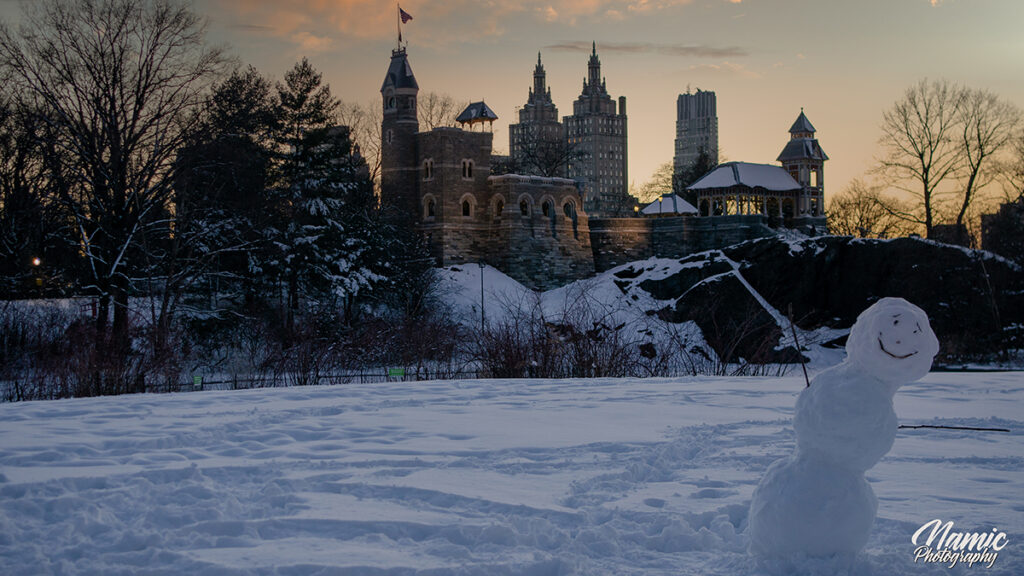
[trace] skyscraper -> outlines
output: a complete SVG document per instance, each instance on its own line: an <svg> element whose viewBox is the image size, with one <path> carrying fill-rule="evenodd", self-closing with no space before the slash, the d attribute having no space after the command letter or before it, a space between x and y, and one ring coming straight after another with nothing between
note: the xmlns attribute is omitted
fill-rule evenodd
<svg viewBox="0 0 1024 576"><path fill-rule="evenodd" d="M541 54L539 53L533 76L534 82L525 105L519 111L518 123L509 126L509 144L510 156L517 171L532 175L551 176L565 176L565 165L567 161L564 128L559 120L557 107L553 103L550 89L546 85L546 73L541 61Z"/></svg>
<svg viewBox="0 0 1024 576"><path fill-rule="evenodd" d="M601 75L601 64L596 52L595 42L588 64L588 76L584 79L582 92L573 105L573 115L563 117L568 145L578 153L569 164L569 176L583 182L585 195L585 209L591 217L608 217L632 215L635 201L628 193L627 118L625 97L619 97L616 111L616 103L607 92L605 80Z"/></svg>
<svg viewBox="0 0 1024 576"><path fill-rule="evenodd" d="M674 173L679 174L688 170L694 165L702 150L706 151L713 165L718 163L718 124L715 93L711 91L702 91L698 89L696 93L679 94L677 101L677 116L674 163Z"/></svg>

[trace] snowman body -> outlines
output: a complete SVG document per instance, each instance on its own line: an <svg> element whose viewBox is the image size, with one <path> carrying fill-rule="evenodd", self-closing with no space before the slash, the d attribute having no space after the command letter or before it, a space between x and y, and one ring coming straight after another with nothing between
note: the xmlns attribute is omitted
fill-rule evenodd
<svg viewBox="0 0 1024 576"><path fill-rule="evenodd" d="M799 396L793 416L797 447L793 455L773 463L754 492L748 521L752 553L764 556L824 556L856 554L866 544L877 510L877 500L864 474L892 448L898 426L892 400L900 385L925 376L939 347L923 311L902 299L885 298L861 313L848 338L846 361L818 375Z"/></svg>

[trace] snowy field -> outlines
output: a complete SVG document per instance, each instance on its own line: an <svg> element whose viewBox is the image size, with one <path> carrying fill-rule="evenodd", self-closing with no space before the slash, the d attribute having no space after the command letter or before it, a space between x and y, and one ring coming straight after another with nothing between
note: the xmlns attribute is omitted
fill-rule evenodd
<svg viewBox="0 0 1024 576"><path fill-rule="evenodd" d="M792 410L803 379L789 377L547 381L501 380L402 383L80 399L0 405L0 574L477 574L481 575L758 574L763 571L747 553L746 518L752 491L770 462L793 451ZM895 406L901 422L1007 427L1013 433L901 430L892 451L867 474L879 499L878 517L865 553L849 568L848 574L1024 574L1024 373L932 374L898 392ZM925 521L954 520L957 531L1006 531L1009 542L991 568L914 564L911 536ZM805 563L807 572L833 573L813 562Z"/></svg>

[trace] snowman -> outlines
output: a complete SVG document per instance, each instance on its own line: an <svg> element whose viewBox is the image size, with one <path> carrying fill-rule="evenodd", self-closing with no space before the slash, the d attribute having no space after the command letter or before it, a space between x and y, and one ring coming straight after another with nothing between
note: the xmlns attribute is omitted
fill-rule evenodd
<svg viewBox="0 0 1024 576"><path fill-rule="evenodd" d="M861 313L851 330L846 347L846 361L817 375L796 401L794 423L797 445L794 455L773 463L753 493L749 517L750 552L762 557L837 556L851 558L865 546L877 511L877 499L864 476L892 447L898 426L892 400L899 386L926 376L939 346L923 310L900 298L884 298Z"/></svg>

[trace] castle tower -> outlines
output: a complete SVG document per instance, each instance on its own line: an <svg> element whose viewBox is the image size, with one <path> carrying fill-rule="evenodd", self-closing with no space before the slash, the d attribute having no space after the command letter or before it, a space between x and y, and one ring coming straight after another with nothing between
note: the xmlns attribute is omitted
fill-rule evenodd
<svg viewBox="0 0 1024 576"><path fill-rule="evenodd" d="M534 82L525 105L519 111L519 122L509 126L509 151L517 171L529 175L552 176L565 176L564 129L558 118L558 111L552 100L550 89L546 85L546 72L541 61L541 54L539 53L533 76Z"/></svg>
<svg viewBox="0 0 1024 576"><path fill-rule="evenodd" d="M381 202L383 206L399 209L416 223L419 214L417 137L418 130L417 103L418 85L407 58L406 49L392 50L391 61L381 89L383 107L381 139Z"/></svg>
<svg viewBox="0 0 1024 576"><path fill-rule="evenodd" d="M615 101L607 92L605 79L601 77L601 63L596 52L596 41L588 62L588 74L584 80L581 94L573 104L573 115L563 118L568 147L576 153L568 168L568 176L583 182L585 193L585 209L593 217L617 217L633 215L634 200L628 193L628 164L626 98L619 97L617 110Z"/></svg>
<svg viewBox="0 0 1024 576"><path fill-rule="evenodd" d="M798 199L795 217L824 217L823 166L828 157L823 150L814 136L815 129L801 109L800 114L790 129L791 138L777 159L785 170L801 185L802 191Z"/></svg>

